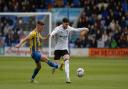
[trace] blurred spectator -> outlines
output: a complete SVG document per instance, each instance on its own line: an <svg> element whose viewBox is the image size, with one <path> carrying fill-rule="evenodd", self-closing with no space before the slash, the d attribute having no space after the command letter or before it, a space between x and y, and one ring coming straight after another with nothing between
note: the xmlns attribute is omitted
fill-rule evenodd
<svg viewBox="0 0 128 89"><path fill-rule="evenodd" d="M112 31L113 31L117 30L115 28L115 21L113 19L111 23L110 21L110 26L109 26Z"/></svg>
<svg viewBox="0 0 128 89"><path fill-rule="evenodd" d="M88 0L81 0L82 4L80 5L84 6L84 10L83 13L82 13L78 23L78 27L85 27L85 26L89 28L90 30L88 35L89 37L87 38L88 40L89 45L93 43L92 42L96 43L94 47L102 48L107 47L107 48L109 47L113 48L120 47L128 47L128 42L127 38L128 34L126 30L127 29L128 31L128 18L127 14L128 8L127 9L128 3L126 0L121 1L109 0L100 1L102 0L95 0L92 2ZM83 19L83 23L81 19L81 17ZM92 39L95 38L97 39ZM78 39L77 40L79 43ZM124 30L125 28L125 32Z"/></svg>
<svg viewBox="0 0 128 89"><path fill-rule="evenodd" d="M97 48L97 43L96 38L93 38L93 39L89 41L90 47L91 48Z"/></svg>
<svg viewBox="0 0 128 89"><path fill-rule="evenodd" d="M55 5L53 6L58 7L64 7L64 3L63 0L56 0L55 3Z"/></svg>
<svg viewBox="0 0 128 89"><path fill-rule="evenodd" d="M18 44L20 41L19 36L17 32L18 31L14 32L13 36L14 44Z"/></svg>
<svg viewBox="0 0 128 89"><path fill-rule="evenodd" d="M105 46L105 44L103 40L101 39L100 38L97 42L97 48L104 48Z"/></svg>
<svg viewBox="0 0 128 89"><path fill-rule="evenodd" d="M7 23L4 28L3 31L4 29L4 35L6 35L10 30L11 32L12 27Z"/></svg>
<svg viewBox="0 0 128 89"><path fill-rule="evenodd" d="M115 48L122 47L120 48L128 47L128 1L126 0L92 0L94 1L88 0L0 0L0 12L33 12L46 10L46 11L51 9L52 8L66 8L64 7L73 8L84 8L84 9L79 18L76 26L80 28L81 27L87 27L89 28L89 32L87 37L86 35L85 38L77 38L75 42L73 41L70 42L70 46L73 47L83 48L84 47L94 47L102 48L106 47ZM24 31L24 30L28 30L28 31L33 28L35 23L34 22L35 18L31 17L27 24L24 20L24 18L19 17L14 19L13 17L5 16L1 16L0 19L0 36L4 37L6 46L11 46L19 42L19 39L21 39L25 36ZM29 29L29 30L27 29L28 27Z"/></svg>
<svg viewBox="0 0 128 89"><path fill-rule="evenodd" d="M0 47L3 47L4 45L4 37L0 37Z"/></svg>
<svg viewBox="0 0 128 89"><path fill-rule="evenodd" d="M105 30L102 35L101 41L102 39L103 43L104 41L105 47L108 47L108 42L107 44L108 40L108 36Z"/></svg>
<svg viewBox="0 0 128 89"><path fill-rule="evenodd" d="M13 46L14 40L13 36L13 32L11 31L9 32L7 32L9 33L5 35L5 45L8 46Z"/></svg>
<svg viewBox="0 0 128 89"><path fill-rule="evenodd" d="M123 48L127 48L128 47L127 42L127 36L128 34L126 34L122 33L119 40L119 47Z"/></svg>
<svg viewBox="0 0 128 89"><path fill-rule="evenodd" d="M116 40L112 39L111 41L110 48L117 48L117 44Z"/></svg>

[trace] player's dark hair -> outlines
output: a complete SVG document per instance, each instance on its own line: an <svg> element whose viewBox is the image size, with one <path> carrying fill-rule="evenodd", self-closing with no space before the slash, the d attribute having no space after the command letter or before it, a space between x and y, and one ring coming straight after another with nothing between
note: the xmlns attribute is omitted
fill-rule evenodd
<svg viewBox="0 0 128 89"><path fill-rule="evenodd" d="M44 22L42 21L37 21L37 24L44 25Z"/></svg>
<svg viewBox="0 0 128 89"><path fill-rule="evenodd" d="M68 23L69 21L69 19L67 18L63 18L62 22L64 23Z"/></svg>

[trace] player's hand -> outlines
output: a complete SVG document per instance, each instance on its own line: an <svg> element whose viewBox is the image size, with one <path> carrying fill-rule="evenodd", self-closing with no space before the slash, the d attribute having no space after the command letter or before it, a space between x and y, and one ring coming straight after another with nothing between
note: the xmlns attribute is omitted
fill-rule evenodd
<svg viewBox="0 0 128 89"><path fill-rule="evenodd" d="M80 32L80 36L82 36L82 37L86 35L88 33L89 29L87 28L84 29L84 30Z"/></svg>
<svg viewBox="0 0 128 89"><path fill-rule="evenodd" d="M84 29L86 30L84 31L89 32L89 29L87 28Z"/></svg>
<svg viewBox="0 0 128 89"><path fill-rule="evenodd" d="M46 36L47 40L50 36L50 34L49 34Z"/></svg>
<svg viewBox="0 0 128 89"><path fill-rule="evenodd" d="M21 46L22 45L18 44L14 47L16 48L20 48Z"/></svg>
<svg viewBox="0 0 128 89"><path fill-rule="evenodd" d="M82 37L86 35L86 31L84 30L80 32L80 36Z"/></svg>

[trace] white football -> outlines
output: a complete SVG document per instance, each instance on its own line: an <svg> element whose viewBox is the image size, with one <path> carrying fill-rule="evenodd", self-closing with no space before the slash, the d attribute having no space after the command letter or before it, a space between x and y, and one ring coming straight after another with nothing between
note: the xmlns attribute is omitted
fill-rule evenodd
<svg viewBox="0 0 128 89"><path fill-rule="evenodd" d="M82 68L78 68L77 71L77 76L79 77L83 77L84 75L84 69Z"/></svg>

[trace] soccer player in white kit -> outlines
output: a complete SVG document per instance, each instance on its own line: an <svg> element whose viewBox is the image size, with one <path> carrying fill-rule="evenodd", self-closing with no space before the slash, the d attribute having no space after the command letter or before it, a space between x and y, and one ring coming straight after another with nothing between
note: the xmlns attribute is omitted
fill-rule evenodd
<svg viewBox="0 0 128 89"><path fill-rule="evenodd" d="M69 73L69 61L70 57L69 53L68 49L69 51L68 45L69 33L72 31L79 32L83 32L85 35L89 30L90 29L83 27L85 28L74 28L70 26L69 25L69 20L66 18L65 17L62 21L62 24L58 26L54 29L50 35L50 37L53 37L54 38L56 42L54 54L54 59L58 64L58 60L60 60L61 56L64 60L65 69L64 67L66 75L66 83L71 83Z"/></svg>

